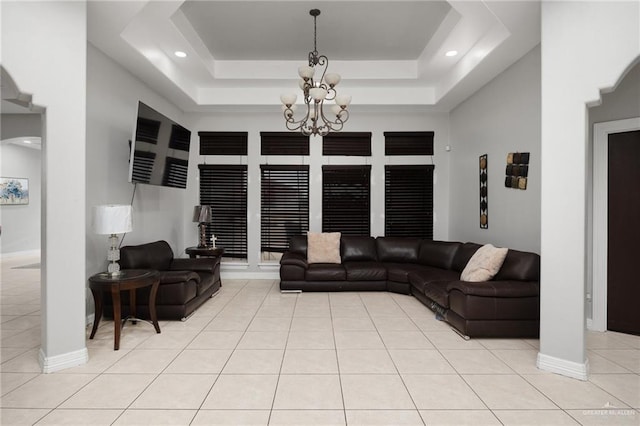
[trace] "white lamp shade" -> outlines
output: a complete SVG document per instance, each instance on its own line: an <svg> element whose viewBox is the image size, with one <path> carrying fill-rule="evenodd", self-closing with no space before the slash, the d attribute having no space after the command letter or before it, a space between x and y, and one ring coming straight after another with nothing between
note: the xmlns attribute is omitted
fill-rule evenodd
<svg viewBox="0 0 640 426"><path fill-rule="evenodd" d="M298 68L299 76L304 79L312 79L315 73L315 69L313 67L307 66L302 66Z"/></svg>
<svg viewBox="0 0 640 426"><path fill-rule="evenodd" d="M297 95L293 94L282 94L280 97L281 101L283 105L291 105L295 104L297 97Z"/></svg>
<svg viewBox="0 0 640 426"><path fill-rule="evenodd" d="M351 101L351 96L345 95L338 95L340 96L336 96L335 100L336 104L340 105L341 107L345 107L349 105Z"/></svg>
<svg viewBox="0 0 640 426"><path fill-rule="evenodd" d="M325 82L331 86L335 86L340 82L341 78L340 74L334 73L327 73L325 76Z"/></svg>
<svg viewBox="0 0 640 426"><path fill-rule="evenodd" d="M94 231L98 234L102 234L106 235L113 234L122 234L132 231L132 210L131 205L100 205L94 207L94 218L93 225Z"/></svg>
<svg viewBox="0 0 640 426"><path fill-rule="evenodd" d="M333 115L339 116L340 114L343 110L339 105L332 105L331 107L331 111L335 114Z"/></svg>
<svg viewBox="0 0 640 426"><path fill-rule="evenodd" d="M327 95L327 90L320 88L313 88L309 90L309 92L310 96L317 102L321 101L325 99Z"/></svg>

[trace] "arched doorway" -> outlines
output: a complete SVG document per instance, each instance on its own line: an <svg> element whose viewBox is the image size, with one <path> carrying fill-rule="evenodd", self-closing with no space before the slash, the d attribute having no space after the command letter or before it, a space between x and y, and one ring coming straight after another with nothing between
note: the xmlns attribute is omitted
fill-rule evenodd
<svg viewBox="0 0 640 426"><path fill-rule="evenodd" d="M11 337L10 341L3 340L3 353L10 356L2 362L26 362L27 369L39 368L38 353L42 344L42 331L46 330L45 317L40 315L42 304L41 297L44 281L40 266L46 254L41 250L42 232L42 201L44 197L44 188L42 176L43 162L42 148L45 109L33 104L31 95L22 92L4 67L0 67L2 83L1 94L1 112L2 126L0 135L2 159L2 176L9 186L19 185L21 200L5 200L0 216L3 233L0 238L3 270L3 319L9 319L2 324L3 334Z"/></svg>

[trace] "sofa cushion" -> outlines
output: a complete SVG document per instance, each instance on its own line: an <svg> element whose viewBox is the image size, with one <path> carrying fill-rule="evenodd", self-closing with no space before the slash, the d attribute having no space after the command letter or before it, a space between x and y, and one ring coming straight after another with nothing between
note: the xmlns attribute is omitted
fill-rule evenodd
<svg viewBox="0 0 640 426"><path fill-rule="evenodd" d="M125 246L120 249L120 259L119 263L122 269L152 269L161 271L169 269L174 257L173 251L167 242L162 240L155 242L132 246Z"/></svg>
<svg viewBox="0 0 640 426"><path fill-rule="evenodd" d="M343 263L347 278L348 281L385 281L387 278L387 271L383 264L372 261L353 262L349 262Z"/></svg>
<svg viewBox="0 0 640 426"><path fill-rule="evenodd" d="M502 266L494 278L496 280L508 280L531 281L540 281L540 257L538 254L530 252L525 252L509 249L509 250Z"/></svg>
<svg viewBox="0 0 640 426"><path fill-rule="evenodd" d="M432 240L422 240L420 247L418 262L423 265L433 266L444 269L452 269L452 264L459 247L462 245L458 242L434 241Z"/></svg>
<svg viewBox="0 0 640 426"><path fill-rule="evenodd" d="M409 273L418 271L421 269L421 265L414 264L408 263L399 263L387 262L383 264L387 270L387 280L402 283L409 283Z"/></svg>
<svg viewBox="0 0 640 426"><path fill-rule="evenodd" d="M466 266L468 262L473 255L481 246L480 244L468 242L460 245L455 255L452 265L452 269L461 272Z"/></svg>
<svg viewBox="0 0 640 426"><path fill-rule="evenodd" d="M325 264L320 263L316 264L310 264L308 269L305 272L305 279L309 281L342 281L346 280L346 273L343 265L337 264Z"/></svg>
<svg viewBox="0 0 640 426"><path fill-rule="evenodd" d="M321 233L307 232L307 261L309 264L318 263L341 263L340 252L340 239L341 233L337 232L325 233Z"/></svg>
<svg viewBox="0 0 640 426"><path fill-rule="evenodd" d="M430 282L441 281L450 282L459 280L460 275L457 271L448 270L426 266L420 266L417 270L410 272L408 278L411 285L421 289L423 289L424 285Z"/></svg>
<svg viewBox="0 0 640 426"><path fill-rule="evenodd" d="M417 263L420 244L421 240L419 238L403 237L378 237L376 240L378 260L384 262Z"/></svg>
<svg viewBox="0 0 640 426"><path fill-rule="evenodd" d="M377 256L376 242L375 238L366 236L341 236L341 254L342 262L359 261L377 261Z"/></svg>
<svg viewBox="0 0 640 426"><path fill-rule="evenodd" d="M495 276L500 269L506 257L508 248L497 248L490 244L486 244L477 250L463 270L461 276L461 281L476 282L489 281Z"/></svg>

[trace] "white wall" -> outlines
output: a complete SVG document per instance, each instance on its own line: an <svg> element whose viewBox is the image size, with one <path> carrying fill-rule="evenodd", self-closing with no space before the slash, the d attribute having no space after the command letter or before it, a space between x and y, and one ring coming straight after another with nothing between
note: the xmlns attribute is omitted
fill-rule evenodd
<svg viewBox="0 0 640 426"><path fill-rule="evenodd" d="M450 236L452 240L469 241L484 243L540 253L540 48L536 47L522 58L473 95L451 111L451 179ZM527 190L510 189L504 187L506 160L508 152L530 152L530 160ZM479 225L479 155L488 154L488 229L481 229Z"/></svg>
<svg viewBox="0 0 640 426"><path fill-rule="evenodd" d="M93 206L104 204L130 204L135 186L128 181L129 159L129 141L133 138L139 100L184 126L183 112L150 89L139 80L92 45L88 43L87 90L87 170L87 201L86 210L88 217L86 232L87 242L87 274L95 273L106 268L107 237L93 233L91 219ZM140 244L163 239L170 243L177 256L183 252L184 231L187 218L183 214L185 191L181 189L138 184L133 204L133 231L125 236L123 244Z"/></svg>
<svg viewBox="0 0 640 426"><path fill-rule="evenodd" d="M0 253L4 255L15 253L40 251L41 193L41 163L42 159L40 150L9 144L0 146L1 171L2 177L28 178L29 182L29 205L0 205L0 214L2 229L2 234L0 241Z"/></svg>
<svg viewBox="0 0 640 426"><path fill-rule="evenodd" d="M33 103L46 108L46 119L42 153L43 157L42 256L42 336L40 360L44 372L49 372L86 362L88 355L85 344L85 198L86 79L86 4L82 2L46 2L2 2L2 65L23 93L33 93Z"/></svg>
<svg viewBox="0 0 640 426"><path fill-rule="evenodd" d="M42 119L40 114L24 113L26 114L1 114L0 137L3 141L0 147L0 175L4 177L25 177L29 179L29 187L30 197L28 205L0 206L0 219L3 230L0 242L0 251L3 255L39 251L40 247L41 215L41 167L42 158L41 151L6 143L8 140L21 137L42 137Z"/></svg>
<svg viewBox="0 0 640 426"><path fill-rule="evenodd" d="M373 236L384 235L384 164L435 164L434 205L435 220L434 227L434 239L448 240L449 221L449 153L444 150L449 143L449 122L447 113L406 112L399 108L394 111L377 112L353 111L343 131L372 131L372 156L367 158L359 157L328 157L323 159L321 153L321 139L313 136L310 141L311 154L309 160L311 177L310 182L310 230L321 231L321 200L322 164L372 164L371 211L371 232ZM222 161L232 164L248 164L249 176L248 215L248 266L233 270L245 272L275 271L272 267L259 267L260 251L260 231L259 227L260 199L259 165L263 163L276 164L293 160L289 157L260 157L260 131L286 131L280 108L274 108L271 112L198 113L187 114L187 127L193 131L186 204L191 207L199 203L198 163L214 164ZM435 131L433 158L425 156L413 159L408 157L396 158L384 156L384 131ZM247 131L249 140L249 155L243 159L236 157L199 156L198 131ZM196 224L187 228L185 245L194 245L197 240ZM223 272L232 269L223 264ZM301 161L299 156L292 161Z"/></svg>
<svg viewBox="0 0 640 426"><path fill-rule="evenodd" d="M543 2L541 24L542 92L541 249L541 330L538 366L543 369L586 380L588 372L585 349L585 290L586 286L587 216L588 171L587 166L588 126L586 105L598 100L602 89L612 88L624 72L640 54L640 2Z"/></svg>

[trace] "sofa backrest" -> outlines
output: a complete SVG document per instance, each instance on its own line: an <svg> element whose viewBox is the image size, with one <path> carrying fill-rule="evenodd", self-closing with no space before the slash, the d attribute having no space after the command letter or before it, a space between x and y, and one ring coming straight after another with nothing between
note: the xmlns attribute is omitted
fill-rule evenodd
<svg viewBox="0 0 640 426"><path fill-rule="evenodd" d="M125 246L120 249L120 265L122 269L154 269L160 271L168 270L173 260L174 255L172 249L166 241L161 240L156 242L132 246Z"/></svg>
<svg viewBox="0 0 640 426"><path fill-rule="evenodd" d="M375 238L367 236L341 236L341 256L342 262L353 261L377 261L377 251Z"/></svg>
<svg viewBox="0 0 640 426"><path fill-rule="evenodd" d="M525 252L509 249L502 267L493 279L494 280L511 280L534 281L540 281L540 257L538 254L530 252Z"/></svg>
<svg viewBox="0 0 640 426"><path fill-rule="evenodd" d="M413 263L417 263L421 240L420 238L404 237L378 237L376 240L378 260L384 262Z"/></svg>
<svg viewBox="0 0 640 426"><path fill-rule="evenodd" d="M307 235L299 235L297 236L292 236L289 240L289 251L293 253L299 254L305 257L307 256Z"/></svg>
<svg viewBox="0 0 640 426"><path fill-rule="evenodd" d="M418 262L423 265L431 266L444 269L452 269L453 261L458 250L462 243L456 242L437 241L429 240L422 240L420 246Z"/></svg>
<svg viewBox="0 0 640 426"><path fill-rule="evenodd" d="M477 250L481 245L476 243L466 242L468 243L461 244L458 249L453 260L452 267L455 271L462 272L470 259Z"/></svg>

